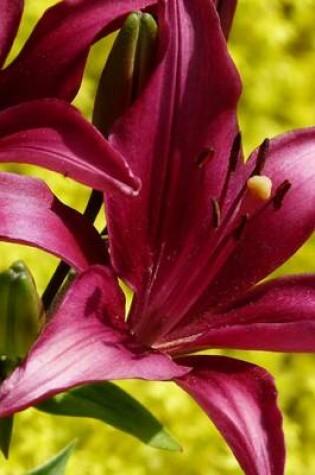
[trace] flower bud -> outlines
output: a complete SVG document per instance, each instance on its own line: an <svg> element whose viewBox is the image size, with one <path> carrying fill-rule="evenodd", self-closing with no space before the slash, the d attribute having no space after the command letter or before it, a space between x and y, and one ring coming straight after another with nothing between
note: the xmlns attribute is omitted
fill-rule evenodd
<svg viewBox="0 0 315 475"><path fill-rule="evenodd" d="M157 25L153 17L147 13L135 12L128 16L115 41L100 79L94 105L93 122L103 134L104 136L108 135L110 128L117 118L119 118L139 95L149 76L153 68L156 54L157 34Z"/></svg>
<svg viewBox="0 0 315 475"><path fill-rule="evenodd" d="M35 340L43 324L43 310L41 301L38 295L35 283L30 272L26 266L22 261L17 261L11 265L9 269L0 273L0 354L11 360L24 357Z"/></svg>

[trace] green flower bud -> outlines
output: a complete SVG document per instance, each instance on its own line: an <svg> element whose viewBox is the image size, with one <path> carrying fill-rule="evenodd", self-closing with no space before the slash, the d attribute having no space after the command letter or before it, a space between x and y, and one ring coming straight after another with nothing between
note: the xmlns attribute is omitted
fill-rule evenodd
<svg viewBox="0 0 315 475"><path fill-rule="evenodd" d="M96 96L93 115L93 122L105 136L108 135L110 128L117 118L123 114L137 96L138 97L150 74L154 65L156 55L157 35L157 26L156 22L152 16L146 13L134 12L129 15L117 36L100 79Z"/></svg>
<svg viewBox="0 0 315 475"><path fill-rule="evenodd" d="M17 261L11 265L9 269L0 273L0 354L11 360L24 357L35 340L43 324L43 310L41 301L38 295L35 283L30 272L26 266L22 261Z"/></svg>

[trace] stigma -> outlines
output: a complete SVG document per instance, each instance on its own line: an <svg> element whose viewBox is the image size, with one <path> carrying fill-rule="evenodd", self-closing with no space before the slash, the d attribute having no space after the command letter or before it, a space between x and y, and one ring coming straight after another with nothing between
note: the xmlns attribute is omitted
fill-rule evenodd
<svg viewBox="0 0 315 475"><path fill-rule="evenodd" d="M248 179L246 184L249 192L251 196L261 201L268 201L271 195L272 187L272 182L270 178L266 176L260 175L254 175Z"/></svg>

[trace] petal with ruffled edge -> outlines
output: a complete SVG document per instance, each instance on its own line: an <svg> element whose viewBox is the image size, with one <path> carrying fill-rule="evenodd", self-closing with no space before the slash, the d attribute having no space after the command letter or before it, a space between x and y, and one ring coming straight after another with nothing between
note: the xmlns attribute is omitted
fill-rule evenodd
<svg viewBox="0 0 315 475"><path fill-rule="evenodd" d="M183 322L166 337L161 347L173 353L185 353L207 348L230 348L293 352L315 352L315 275L302 275L297 276L281 278L258 285L243 298L235 303L223 313L214 314L210 312L199 315L198 319L191 321Z"/></svg>
<svg viewBox="0 0 315 475"><path fill-rule="evenodd" d="M0 23L0 66L1 68L9 52L17 32L19 26L24 4L23 0L0 0L0 10L1 14Z"/></svg>
<svg viewBox="0 0 315 475"><path fill-rule="evenodd" d="M150 6L156 2L152 0L121 0L117 1L107 0L65 0L53 6L46 12L38 23L25 46L14 62L1 72L0 79L0 107L4 108L25 101L48 97L55 97L72 100L80 85L86 60L90 47L99 37L119 28L125 17L129 12Z"/></svg>
<svg viewBox="0 0 315 475"><path fill-rule="evenodd" d="M87 122L75 108L60 100L48 99L30 102L13 107L0 112L0 162L14 162L34 164L63 174L93 188L102 190L113 187L132 195L139 186L139 182L132 174L123 157L113 149L97 130Z"/></svg>
<svg viewBox="0 0 315 475"><path fill-rule="evenodd" d="M277 394L272 377L263 369L245 362L221 356L195 356L197 357L179 358L180 363L194 368L188 375L176 380L176 381L189 395L193 397L214 423L228 443L246 475L282 475L284 471L285 450L281 414L277 406Z"/></svg>
<svg viewBox="0 0 315 475"><path fill-rule="evenodd" d="M160 315L155 319L155 315L147 313L143 302L154 284L157 306L166 298L175 283L186 277L188 262L194 260L195 254L204 254L209 238L209 228L213 231L212 220L211 196L217 196L224 181L232 142L237 132L235 110L240 91L239 77L228 55L215 7L209 0L175 0L166 4L164 10L160 4L159 24L160 46L157 69L139 99L129 111L114 127L110 140L119 151L128 158L129 165L142 182L141 192L135 200L121 199L112 194L106 194L108 223L111 239L111 248L114 265L119 274L138 292L137 314L148 319L140 321L143 328L152 329L161 322ZM134 313L131 320L136 321L138 317ZM207 150L209 154L208 164L206 160ZM137 333L144 333L139 327ZM125 233L120 233L122 225Z"/></svg>
<svg viewBox="0 0 315 475"><path fill-rule="evenodd" d="M79 213L60 202L51 192L44 182L33 178L1 172L0 177L0 240L25 244L45 250L61 258L77 269L82 270L94 263L106 263L108 258L104 243L94 227Z"/></svg>
<svg viewBox="0 0 315 475"><path fill-rule="evenodd" d="M122 317L124 313L124 297L111 272L104 267L95 266L80 275L72 285L50 323L45 328L25 360L0 387L0 417L6 416L74 386L97 381L133 378L155 380L169 380L187 373L189 369L174 362L167 356L138 345L127 332Z"/></svg>

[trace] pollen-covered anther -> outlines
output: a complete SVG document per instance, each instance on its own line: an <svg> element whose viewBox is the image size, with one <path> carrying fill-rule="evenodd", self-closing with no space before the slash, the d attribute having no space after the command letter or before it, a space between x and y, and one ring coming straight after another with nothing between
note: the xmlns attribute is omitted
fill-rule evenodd
<svg viewBox="0 0 315 475"><path fill-rule="evenodd" d="M233 142L230 153L229 162L229 172L233 172L236 170L238 163L240 155L241 149L241 145L242 139L241 134L242 133L238 132L233 141Z"/></svg>
<svg viewBox="0 0 315 475"><path fill-rule="evenodd" d="M260 175L265 165L268 156L270 145L270 139L266 138L259 147L257 155L255 167L253 171L251 176Z"/></svg>
<svg viewBox="0 0 315 475"><path fill-rule="evenodd" d="M266 176L262 175L254 175L247 180L247 188L251 196L257 199L262 201L266 201L270 198L272 190L272 182L270 178Z"/></svg>
<svg viewBox="0 0 315 475"><path fill-rule="evenodd" d="M221 221L221 217L220 206L218 202L214 197L212 200L212 224L214 229L218 229L220 225Z"/></svg>
<svg viewBox="0 0 315 475"><path fill-rule="evenodd" d="M280 184L276 190L275 195L272 201L275 209L280 209L283 203L283 201L285 197L290 189L292 185L289 181L289 180L286 179Z"/></svg>

